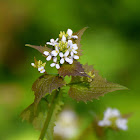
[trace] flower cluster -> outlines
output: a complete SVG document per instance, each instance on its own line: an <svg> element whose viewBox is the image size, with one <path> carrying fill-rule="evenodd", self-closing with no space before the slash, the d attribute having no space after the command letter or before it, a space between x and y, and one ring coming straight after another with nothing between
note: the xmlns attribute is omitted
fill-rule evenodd
<svg viewBox="0 0 140 140"><path fill-rule="evenodd" d="M48 61L53 60L53 63L50 64L51 67L55 67L54 66L58 69L60 68L60 66L66 62L67 63L72 64L74 59L79 59L79 56L77 54L78 47L76 43L73 42L77 39L78 39L78 36L77 35L73 35L73 31L70 29L68 29L66 33L64 32L60 32L59 36L60 37L55 40L54 39L50 39L50 42L48 42L45 44L53 46L54 50L50 51L51 52L47 51L45 51L42 53L46 56L46 60Z"/></svg>
<svg viewBox="0 0 140 140"><path fill-rule="evenodd" d="M40 73L45 73L45 68L44 68L46 64L47 63L43 63L40 59L38 62L35 58L35 63L31 63L31 65L35 68L37 68Z"/></svg>
<svg viewBox="0 0 140 140"><path fill-rule="evenodd" d="M114 128L122 129L123 130L127 130L128 126L127 128L127 119L121 117L119 110L115 109L108 108L104 113L104 116L103 120L99 121L98 124L98 125L103 127L104 126Z"/></svg>

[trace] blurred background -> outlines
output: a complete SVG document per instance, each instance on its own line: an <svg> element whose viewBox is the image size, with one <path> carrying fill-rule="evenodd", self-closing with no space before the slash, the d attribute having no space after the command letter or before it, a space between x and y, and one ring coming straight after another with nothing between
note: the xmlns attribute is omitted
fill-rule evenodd
<svg viewBox="0 0 140 140"><path fill-rule="evenodd" d="M32 125L26 122L22 122L19 116L23 109L24 109L34 101L34 95L31 89L32 83L41 75L30 65L35 55L37 59L45 60L38 51L31 48L25 47L25 44L39 45L43 45L52 38L57 38L59 31L65 31L69 28L75 32L86 26L90 27L84 34L81 42L83 50L83 55L79 61L83 64L87 63L89 64L93 64L95 69L98 70L101 75L109 81L121 84L129 88L129 91L118 91L107 94L99 100L93 100L93 102L86 104L82 102L78 103L67 96L67 101L65 105L73 111L78 118L78 127L79 135L85 134L85 139L90 140L97 140L94 131L88 131L88 133L83 133L93 121L95 115L100 115L102 120L103 111L108 107L118 108L122 114L133 112L133 116L129 119L127 131L114 132L112 131L108 132L107 137L108 140L125 140L123 139L131 140L133 139L138 140L140 137L139 131L140 127L140 81L140 68L139 64L140 56L140 0L85 0L87 1L79 0L72 0L68 1L62 0L19 0L21 1L13 0L1 0L0 3L0 140L37 140L40 133L33 128ZM49 66L47 71L50 71Z"/></svg>

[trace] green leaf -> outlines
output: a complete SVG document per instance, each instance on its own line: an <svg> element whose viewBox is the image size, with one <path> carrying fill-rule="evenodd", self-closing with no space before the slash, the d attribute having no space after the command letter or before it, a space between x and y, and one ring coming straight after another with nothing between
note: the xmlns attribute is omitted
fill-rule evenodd
<svg viewBox="0 0 140 140"><path fill-rule="evenodd" d="M46 93L50 93L49 94L55 89L57 89L65 85L65 82L63 78L58 76L45 74L45 75L40 76L34 83L32 86L32 90L34 91L35 97L34 103L35 101L36 105L38 104L42 97L44 97Z"/></svg>
<svg viewBox="0 0 140 140"><path fill-rule="evenodd" d="M83 66L82 68L82 64L78 63L80 62L74 61L72 65L71 63L71 65L66 63L62 65L58 71L58 73L60 76L64 76L65 78L66 75L71 76L83 76L87 77L88 76L84 71Z"/></svg>
<svg viewBox="0 0 140 140"><path fill-rule="evenodd" d="M29 44L24 45L35 49L42 53L45 51L51 52L52 50L53 49L49 48L45 45L44 47L40 46L31 45Z"/></svg>
<svg viewBox="0 0 140 140"><path fill-rule="evenodd" d="M35 104L36 103L33 103L24 110L21 114L22 115L20 115L23 121L25 120L29 122L30 123L32 123L34 127L38 130L41 130L42 126L43 128L44 120L42 119L43 120L39 122L40 118L42 118L44 116L46 116L49 106L47 105L49 105L47 101L46 102L45 98L42 98L38 105L36 112L34 112Z"/></svg>
<svg viewBox="0 0 140 140"><path fill-rule="evenodd" d="M88 66L87 63L84 67L86 66L85 70L86 72L90 72L91 71L91 75L89 76L94 76L93 80L89 80L89 83L88 80L84 80L83 78L73 77L71 81L71 83L77 82L77 84L69 84L70 86L69 93L68 91L69 96L78 101L82 101L86 102L88 101L92 101L92 99L97 99L101 96L105 96L103 95L106 94L106 93L118 90L126 90L127 88L118 84L113 83L109 82L105 79L98 75L98 72L93 69L93 68L91 69L91 66Z"/></svg>
<svg viewBox="0 0 140 140"><path fill-rule="evenodd" d="M82 54L81 43L80 45L81 38L83 34L88 27L84 27L83 29L79 30L79 31L74 33L74 35L77 35L78 37L78 39L74 40L75 42L78 46L78 51L77 49L78 55L79 56L83 55Z"/></svg>
<svg viewBox="0 0 140 140"><path fill-rule="evenodd" d="M58 113L61 109L61 106L64 104L62 100L63 100L62 96L63 92L61 90L60 92L56 91L49 95L47 96L47 100L43 98L42 98L37 107L36 113L35 111L34 113L34 108L36 107L35 103L32 104L24 110L21 114L22 121L23 120L25 120L29 122L33 125L35 129L40 130L42 133L42 130L44 134L47 139L48 140L53 140L53 132L55 124L54 123L56 119ZM44 128L44 124L46 124L46 120L48 120L48 124L46 129L42 129ZM40 138L40 140L44 140L42 139Z"/></svg>

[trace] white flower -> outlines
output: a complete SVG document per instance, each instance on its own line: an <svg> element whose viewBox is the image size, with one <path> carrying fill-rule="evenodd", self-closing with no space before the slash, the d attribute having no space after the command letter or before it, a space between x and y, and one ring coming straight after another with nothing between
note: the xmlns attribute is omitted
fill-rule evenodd
<svg viewBox="0 0 140 140"><path fill-rule="evenodd" d="M64 54L61 52L59 54L60 58L61 56L60 63L60 64L64 64L65 61L67 61L69 53L68 49Z"/></svg>
<svg viewBox="0 0 140 140"><path fill-rule="evenodd" d="M50 66L53 67L55 66L58 70L60 67L60 65L56 63L51 63Z"/></svg>
<svg viewBox="0 0 140 140"><path fill-rule="evenodd" d="M71 52L71 56L74 56L72 55L77 54L77 51L76 51L78 48L77 44L73 44L72 41L73 40L68 40L69 51Z"/></svg>
<svg viewBox="0 0 140 140"><path fill-rule="evenodd" d="M119 128L117 129L127 130L127 124L126 126L127 122L127 119L122 118L119 111L120 110L108 108L104 113L104 117L103 120L99 121L98 124L98 125L103 127L104 126L110 126L115 125L115 127Z"/></svg>
<svg viewBox="0 0 140 140"><path fill-rule="evenodd" d="M58 46L55 46L55 50L54 50L51 52L52 56L57 56L59 52L59 50Z"/></svg>
<svg viewBox="0 0 140 140"><path fill-rule="evenodd" d="M44 73L45 71L44 67L42 66L38 68L38 70L40 73Z"/></svg>
<svg viewBox="0 0 140 140"><path fill-rule="evenodd" d="M52 39L49 40L51 41L46 43L46 44L51 45L53 46L58 45L58 41L57 43L58 39L58 37L56 40Z"/></svg>
<svg viewBox="0 0 140 140"><path fill-rule="evenodd" d="M127 124L128 120L123 118L120 118L116 120L116 124L119 129L126 130L128 129Z"/></svg>
<svg viewBox="0 0 140 140"><path fill-rule="evenodd" d="M74 32L70 29L67 30L68 37L69 39L73 38L74 39L78 39L78 36L76 35L72 35L73 33Z"/></svg>

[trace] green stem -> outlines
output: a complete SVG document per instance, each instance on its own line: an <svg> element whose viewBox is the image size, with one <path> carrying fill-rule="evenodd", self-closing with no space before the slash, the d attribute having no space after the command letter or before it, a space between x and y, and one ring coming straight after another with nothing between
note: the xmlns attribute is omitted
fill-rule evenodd
<svg viewBox="0 0 140 140"><path fill-rule="evenodd" d="M39 139L39 140L43 140L45 136L46 132L47 129L50 121L53 114L54 109L56 104L55 103L56 100L58 96L59 92L59 90L55 92L52 99L49 109L49 111L48 111L46 119L43 127L41 131L41 133Z"/></svg>

